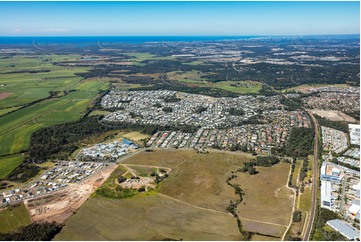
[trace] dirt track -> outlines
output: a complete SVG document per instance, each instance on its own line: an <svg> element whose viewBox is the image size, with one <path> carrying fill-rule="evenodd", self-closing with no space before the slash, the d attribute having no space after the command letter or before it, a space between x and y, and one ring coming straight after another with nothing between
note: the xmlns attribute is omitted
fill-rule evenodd
<svg viewBox="0 0 361 242"><path fill-rule="evenodd" d="M37 198L31 199L24 201L25 206L28 210L32 220L35 222L39 221L44 222L51 222L64 223L89 197L110 175L118 165L114 164L78 184L71 184L66 188L58 192L48 195Z"/></svg>

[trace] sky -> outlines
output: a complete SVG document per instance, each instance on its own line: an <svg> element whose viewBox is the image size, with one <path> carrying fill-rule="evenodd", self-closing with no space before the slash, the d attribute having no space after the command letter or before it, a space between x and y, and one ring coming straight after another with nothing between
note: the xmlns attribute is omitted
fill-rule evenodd
<svg viewBox="0 0 361 242"><path fill-rule="evenodd" d="M0 2L0 36L180 36L184 35L193 36L212 36L265 35L312 35L335 34L360 34L360 1L353 2Z"/></svg>

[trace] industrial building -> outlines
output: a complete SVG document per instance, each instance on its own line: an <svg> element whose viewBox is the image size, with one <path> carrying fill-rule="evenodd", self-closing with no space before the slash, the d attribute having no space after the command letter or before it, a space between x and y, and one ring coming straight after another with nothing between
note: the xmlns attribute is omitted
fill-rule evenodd
<svg viewBox="0 0 361 242"><path fill-rule="evenodd" d="M354 124L350 124L348 125L349 129L350 139L350 143L356 145L360 145L360 128L361 126L359 125Z"/></svg>
<svg viewBox="0 0 361 242"><path fill-rule="evenodd" d="M335 220L331 220L327 221L327 224L334 229L350 240L355 240L360 237L359 232L356 231L353 227L339 219L333 219Z"/></svg>
<svg viewBox="0 0 361 242"><path fill-rule="evenodd" d="M321 207L326 208L332 210L332 185L330 181L327 181L321 180Z"/></svg>

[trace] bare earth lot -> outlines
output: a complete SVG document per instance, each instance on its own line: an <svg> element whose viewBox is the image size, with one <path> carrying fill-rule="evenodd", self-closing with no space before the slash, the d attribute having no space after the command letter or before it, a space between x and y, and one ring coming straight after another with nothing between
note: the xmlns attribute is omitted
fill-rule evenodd
<svg viewBox="0 0 361 242"><path fill-rule="evenodd" d="M65 189L58 192L37 198L29 200L23 201L28 210L31 216L31 219L35 222L41 221L42 222L53 222L64 223L89 197L109 176L114 170L117 166L113 165L94 175L80 183L71 185Z"/></svg>
<svg viewBox="0 0 361 242"><path fill-rule="evenodd" d="M342 121L353 122L357 122L357 120L356 120L350 116L340 111L334 110L327 110L313 109L315 110L311 110L311 112L325 118L327 118L333 121Z"/></svg>

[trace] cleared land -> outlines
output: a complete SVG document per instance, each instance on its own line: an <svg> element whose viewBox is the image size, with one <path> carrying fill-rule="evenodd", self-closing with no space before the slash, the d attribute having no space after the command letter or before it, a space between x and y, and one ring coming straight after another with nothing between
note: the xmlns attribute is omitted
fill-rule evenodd
<svg viewBox="0 0 361 242"><path fill-rule="evenodd" d="M336 84L332 85L324 84L314 84L310 85L308 84L304 84L306 85L302 85L286 89L282 90L282 92L296 91L304 93L309 91L310 88L325 87L350 87L350 85L346 84Z"/></svg>
<svg viewBox="0 0 361 242"><path fill-rule="evenodd" d="M103 183L115 169L117 165L114 165L107 168L85 180L80 183L70 185L66 188L58 192L52 194L29 200L27 200L24 202L28 210L32 220L36 222L52 222L63 223L82 205L97 188L103 184Z"/></svg>
<svg viewBox="0 0 361 242"><path fill-rule="evenodd" d="M0 208L0 233L7 233L18 229L23 226L25 226L31 223L31 220L29 216L28 212L25 207L22 203L20 205L16 206L9 206L4 208Z"/></svg>
<svg viewBox="0 0 361 242"><path fill-rule="evenodd" d="M56 240L150 240L174 239L193 240L242 240L243 238L238 229L236 220L226 211L230 201L238 199L233 188L227 185L226 180L234 171L252 158L249 154L241 153L212 151L208 154L199 154L192 150L160 150L156 149L150 152L144 151L123 160L121 164L98 190L103 192L97 192L68 221ZM239 212L244 228L267 235L281 237L288 224L291 214L291 191L285 187L289 173L290 165L284 162L272 167L256 167L260 172L253 176L243 173L238 173L237 183L246 191L245 201L248 206L242 203L238 209L250 209L248 212ZM171 169L167 178L161 182L155 190L128 196L122 199L105 198L102 194L108 191L111 198L117 190L116 178L125 174L131 174L125 170L130 168L137 174L147 175L158 167L163 167ZM273 237L261 236L260 238L271 240L278 239ZM261 211L253 208L262 207ZM254 201L256 205L248 205Z"/></svg>
<svg viewBox="0 0 361 242"><path fill-rule="evenodd" d="M113 199L93 198L87 201L75 215L71 217L64 228L55 238L55 240L161 240L169 238L171 239L196 240L240 240L242 239L234 220L229 214L223 213L217 213L198 209L186 204L175 201L169 198L158 195L147 196L139 196L128 199L115 200Z"/></svg>
<svg viewBox="0 0 361 242"><path fill-rule="evenodd" d="M252 158L249 154L241 153L234 154L219 152L210 152L210 154L198 154L193 150L184 150L180 151L166 150L155 150L152 152L143 152L130 158L124 160L124 163L132 164L170 167L172 171L167 179L162 184L159 191L164 194L201 207L224 212L228 206L230 200L237 198L232 188L226 184L226 178L230 175L230 171L241 165Z"/></svg>
<svg viewBox="0 0 361 242"><path fill-rule="evenodd" d="M327 110L313 109L315 110L311 110L311 112L320 116L331 120L332 121L341 121L354 122L358 122L357 120L348 115L343 113L343 112L336 110Z"/></svg>
<svg viewBox="0 0 361 242"><path fill-rule="evenodd" d="M286 187L290 166L288 163L280 163L270 167L257 167L259 173L255 175L250 175L243 173L238 174L234 181L236 183L242 188L245 193L243 202L238 207L237 212L246 229L264 234L266 224L259 225L257 221L266 222L268 227L266 234L274 236L281 236L285 230L291 218L293 194L290 189Z"/></svg>

